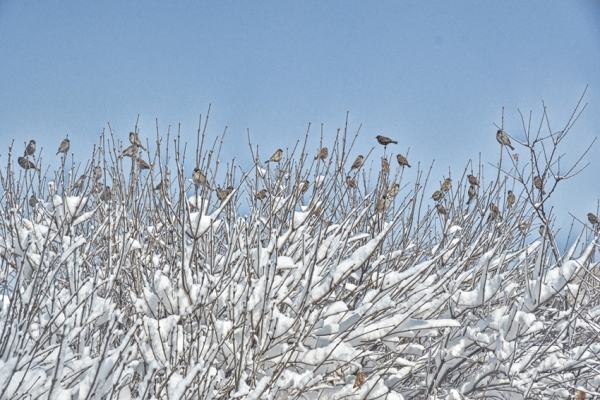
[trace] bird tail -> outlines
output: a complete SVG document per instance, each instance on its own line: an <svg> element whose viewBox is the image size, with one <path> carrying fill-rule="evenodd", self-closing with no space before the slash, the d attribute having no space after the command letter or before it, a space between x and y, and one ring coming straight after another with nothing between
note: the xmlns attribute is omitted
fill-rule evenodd
<svg viewBox="0 0 600 400"><path fill-rule="evenodd" d="M513 150L514 152L515 148L510 144L507 145L512 149L510 150Z"/></svg>
<svg viewBox="0 0 600 400"><path fill-rule="evenodd" d="M398 141L393 141L392 139L391 143L396 144L398 144Z"/></svg>

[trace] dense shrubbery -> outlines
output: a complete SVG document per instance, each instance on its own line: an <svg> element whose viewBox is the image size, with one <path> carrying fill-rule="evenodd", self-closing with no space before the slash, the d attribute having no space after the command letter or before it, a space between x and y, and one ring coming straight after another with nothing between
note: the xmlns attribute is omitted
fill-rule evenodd
<svg viewBox="0 0 600 400"><path fill-rule="evenodd" d="M556 150L572 125L571 121L557 134L526 131L519 162L500 144L501 156L491 173L469 163L462 174L452 175L452 185L437 205L430 197L446 177L430 177L416 166L401 169L385 148L377 147L362 168L351 170L345 131L333 140L322 140L330 149L325 160L313 160L318 149L285 150L282 160L263 168L258 156L255 168L226 165L226 173L219 172L218 149L196 149L197 166L208 176L208 186L191 184L192 172L183 170L184 152L178 139L172 148L157 140L155 153L139 152L151 167L147 171L122 154L122 143L104 135L83 172L65 163L53 174L21 169L11 158L2 176L0 256L0 398L38 399L321 398L547 398L598 392L600 305L594 258L599 235L584 224L565 253L555 243L547 201L559 182L573 174L556 170ZM368 170L366 165L378 165L382 156L393 161L391 171ZM469 204L467 173L480 181ZM534 185L533 177L542 176L545 194ZM87 175L81 188L72 187L81 173ZM517 196L511 208L506 201L508 189ZM388 193L394 182L399 184L399 194ZM103 173L96 182L93 177L96 165ZM348 186L347 175L356 180L358 188ZM15 144L11 151L19 155L24 150ZM265 188L264 200L254 195Z"/></svg>

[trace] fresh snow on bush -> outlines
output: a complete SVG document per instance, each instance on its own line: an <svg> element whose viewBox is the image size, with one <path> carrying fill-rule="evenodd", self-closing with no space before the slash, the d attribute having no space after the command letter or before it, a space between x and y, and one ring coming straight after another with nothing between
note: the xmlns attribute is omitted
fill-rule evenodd
<svg viewBox="0 0 600 400"><path fill-rule="evenodd" d="M219 180L218 149L198 149L200 170L208 177L209 185L193 186L192 171L183 168L183 155L157 142L155 154L144 154L151 170L138 170L128 157L120 157L120 143L103 135L88 164L61 167L54 175L21 170L11 157L1 177L3 188L0 211L0 399L369 399L560 398L599 395L600 308L596 256L598 233L586 222L580 223L565 252L556 244L548 200L556 186L555 162L538 163L540 149L532 144L543 134L525 131L521 158L535 161L521 165L503 146L501 156L484 177L483 166L468 165L464 172L452 176L452 187L440 201L448 213L439 213L431 195L447 177L426 176L422 171L397 168L388 173L368 166L352 171L345 133L331 140L328 159L314 161L312 151L284 152L284 159L264 165L256 153L256 166L227 165L226 174ZM480 178L477 196L467 206L468 172ZM547 194L535 189L531 178L545 170ZM381 157L395 158L378 146L369 156L377 166ZM549 137L551 147L557 148L571 124L556 137ZM82 189L73 188L74 178L84 173L88 176ZM509 208L505 200L507 190L513 190L518 201ZM397 196L384 196L394 182L402 188ZM100 166L103 173L97 183L92 179L94 166ZM345 184L348 174L359 183L357 190ZM230 185L234 189L219 200L216 193ZM380 213L374 209L382 197L386 205ZM156 191L154 187L166 178L171 183ZM267 196L260 201L255 194L265 188ZM547 227L543 237L537 232L541 223ZM303 181L309 181L307 190L299 190ZM20 156L20 146L10 149ZM29 204L33 194L38 204Z"/></svg>

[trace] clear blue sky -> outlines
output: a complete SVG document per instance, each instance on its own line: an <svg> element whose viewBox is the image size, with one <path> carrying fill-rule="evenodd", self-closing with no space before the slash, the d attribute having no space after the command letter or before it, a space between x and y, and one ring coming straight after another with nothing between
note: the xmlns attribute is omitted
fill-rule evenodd
<svg viewBox="0 0 600 400"><path fill-rule="evenodd" d="M142 137L155 134L155 117L162 131L181 122L184 139L194 144L198 118L212 104L208 135L217 136L229 125L223 162L236 155L240 163L251 163L245 140L247 127L264 157L303 138L309 120L314 124L310 150L316 152L320 123L325 124L325 132L332 137L349 110L351 131L363 123L359 152L367 153L378 133L400 140L393 152L410 152L409 161L427 166L435 159L436 180L451 168L459 175L469 159L494 162L498 154L494 123L501 124L501 106L506 108L505 130L518 136L522 131L517 108L527 113L532 109L537 123L545 100L555 130L561 129L587 84L587 108L563 150L574 157L598 134L600 125L600 7L599 1L552 2L532 1L492 2L488 1L374 2L343 1L269 2L65 1L55 2L0 0L0 161L3 165L11 139L23 142L33 138L45 149L47 163L67 133L82 163L108 121L125 142L139 113ZM582 210L595 209L600 193L600 148L598 143L588 157L591 168L571 182L566 182L556 198L562 213L572 212L586 218Z"/></svg>

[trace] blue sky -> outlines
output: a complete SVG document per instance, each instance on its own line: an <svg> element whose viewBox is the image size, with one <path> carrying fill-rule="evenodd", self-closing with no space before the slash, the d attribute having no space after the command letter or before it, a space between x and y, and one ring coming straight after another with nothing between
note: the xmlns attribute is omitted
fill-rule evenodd
<svg viewBox="0 0 600 400"><path fill-rule="evenodd" d="M154 138L156 117L162 132L181 123L183 139L195 144L198 117L212 104L209 137L220 135L226 124L229 128L222 160L235 156L242 165L251 163L246 144L246 129L250 129L254 143L259 145L263 160L279 147L293 147L296 141L303 138L309 121L313 123L310 151L318 149L320 123L324 124L327 142L343 124L349 110L351 132L362 125L357 154L377 145L373 137L379 133L401 141L393 152L410 152L409 161L427 168L434 159L434 176L438 181L450 168L459 175L469 159L495 162L498 151L494 123L501 124L501 109L504 105L506 131L522 138L521 123L517 108L539 120L544 100L555 131L562 128L587 84L587 108L562 149L573 159L597 136L600 119L600 7L599 1L555 2L530 1L486 2L369 2L347 1L267 2L67 1L53 2L0 0L0 163L4 164L11 139L20 143L33 138L44 148L48 163L63 137L70 135L73 150L84 164L100 132L109 121L116 135L126 141L139 113L141 135ZM595 210L600 193L599 143L587 157L591 167L575 179L564 183L554 199L562 215L571 212L585 218L584 210Z"/></svg>

